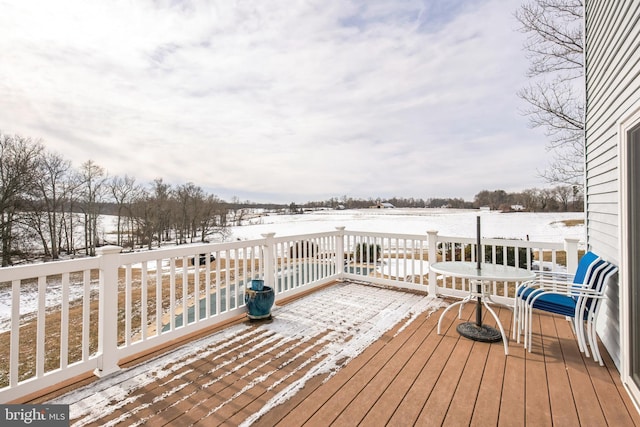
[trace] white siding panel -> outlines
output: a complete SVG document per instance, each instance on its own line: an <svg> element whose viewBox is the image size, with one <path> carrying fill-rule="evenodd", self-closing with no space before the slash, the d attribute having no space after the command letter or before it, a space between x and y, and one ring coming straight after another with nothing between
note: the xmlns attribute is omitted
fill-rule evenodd
<svg viewBox="0 0 640 427"><path fill-rule="evenodd" d="M604 205L596 212L592 212L590 216L590 220L595 221L602 223L608 224L614 228L608 231L613 232L617 231L617 227L611 222L617 219L618 211L617 205Z"/></svg>
<svg viewBox="0 0 640 427"><path fill-rule="evenodd" d="M592 248L597 254L609 260L617 258L618 239L605 232L600 230L605 230L611 226L591 220L588 225L597 231L592 231L591 238L598 241L598 249ZM611 256L607 256L608 253Z"/></svg>
<svg viewBox="0 0 640 427"><path fill-rule="evenodd" d="M602 188L592 188L587 194L587 200L590 205L591 210L587 213L599 212L599 205L604 204L609 204L618 203L618 200L616 192L606 191L602 191ZM610 183L607 187L610 187Z"/></svg>
<svg viewBox="0 0 640 427"><path fill-rule="evenodd" d="M586 179L587 241L590 249L611 261L618 263L619 249L619 192L618 171L619 167L617 123L640 97L640 2L627 0L613 2L587 1L585 3L586 44L585 58L586 70ZM601 313L599 328L602 341L616 363L620 367L618 282L610 284L607 294L609 298Z"/></svg>
<svg viewBox="0 0 640 427"><path fill-rule="evenodd" d="M618 295L618 282L612 282L607 289L609 297L600 310L600 316L598 319L598 330L603 341L606 341L617 348L620 348L620 332L614 328L605 328L604 325L615 322L618 317L619 308L617 299L611 298Z"/></svg>

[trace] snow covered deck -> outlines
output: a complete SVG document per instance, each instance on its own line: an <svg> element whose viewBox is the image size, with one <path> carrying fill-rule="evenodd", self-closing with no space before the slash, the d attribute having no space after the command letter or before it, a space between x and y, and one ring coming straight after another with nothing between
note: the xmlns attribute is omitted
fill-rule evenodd
<svg viewBox="0 0 640 427"><path fill-rule="evenodd" d="M447 316L442 337L435 332L442 300L415 292L394 290L348 282L340 282L273 309L273 321L249 323L244 317L225 329L75 389L62 396L45 398L50 403L69 403L74 425L165 425L315 425L499 425L640 425L640 418L619 381L619 374L606 355L604 369L580 354L568 323L562 318L544 315L536 317L533 353L526 353L521 346L511 342L510 355L505 357L501 343L479 343L462 338L455 332L456 315ZM502 308L499 314L505 327L510 328L511 312ZM463 312L463 318L474 318L474 306L468 303Z"/></svg>

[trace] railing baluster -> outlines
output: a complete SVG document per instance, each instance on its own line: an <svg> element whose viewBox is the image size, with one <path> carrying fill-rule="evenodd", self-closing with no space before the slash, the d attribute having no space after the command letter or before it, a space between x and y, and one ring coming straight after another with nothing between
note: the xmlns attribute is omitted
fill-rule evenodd
<svg viewBox="0 0 640 427"><path fill-rule="evenodd" d="M129 346L131 344L132 324L132 269L131 264L127 264L125 268L125 321L124 338L124 342L125 346Z"/></svg>
<svg viewBox="0 0 640 427"><path fill-rule="evenodd" d="M11 318L10 356L9 379L9 386L14 387L18 384L19 376L19 357L20 317L20 306L21 280L12 280L12 295Z"/></svg>
<svg viewBox="0 0 640 427"><path fill-rule="evenodd" d="M211 316L211 257L209 257L209 261L205 265L205 315L207 319ZM213 262L217 262L218 256L218 252L212 252L215 261Z"/></svg>
<svg viewBox="0 0 640 427"><path fill-rule="evenodd" d="M38 311L37 316L36 349L36 377L40 377L44 375L45 354L45 346L46 342L45 335L46 311L46 300L47 276L40 276L38 279Z"/></svg>
<svg viewBox="0 0 640 427"><path fill-rule="evenodd" d="M70 325L69 318L69 296L70 276L70 272L66 272L62 274L61 314L60 333L60 368L62 369L66 368L68 364L69 342L69 329Z"/></svg>
<svg viewBox="0 0 640 427"><path fill-rule="evenodd" d="M149 309L148 300L148 288L149 284L148 280L147 261L144 261L141 266L142 271L141 272L141 295L142 299L141 306L141 318L142 340L146 342L148 335L148 330L149 326L148 321L148 313Z"/></svg>
<svg viewBox="0 0 640 427"><path fill-rule="evenodd" d="M319 257L322 249L321 248L321 239L317 238L314 239L315 244L314 247L314 251L315 251L312 257L313 261L314 269L314 276L312 280L315 281L319 279L320 277L320 270Z"/></svg>
<svg viewBox="0 0 640 427"><path fill-rule="evenodd" d="M175 258L171 257L169 260L169 326L168 324L169 331L173 331L177 327L176 322L176 304L177 298L176 291L177 291ZM183 325L185 324L184 311L183 313Z"/></svg>
<svg viewBox="0 0 640 427"><path fill-rule="evenodd" d="M163 259L156 259L156 291L155 295L156 299L155 320L156 328L156 336L160 335L162 331L162 297L163 293L162 284L162 271ZM175 321L172 317L171 322Z"/></svg>
<svg viewBox="0 0 640 427"><path fill-rule="evenodd" d="M183 319L182 326L185 327L188 325L189 297L190 293L189 292L188 267L188 259L185 255L182 258L182 275L181 273L182 281L182 303Z"/></svg>
<svg viewBox="0 0 640 427"><path fill-rule="evenodd" d="M234 249L234 281L233 285L234 297L234 303L233 308L237 308L239 305L239 285L241 278L241 265L239 261L239 253L240 249Z"/></svg>
<svg viewBox="0 0 640 427"><path fill-rule="evenodd" d="M194 298L193 296L194 304L194 321L198 323L201 319L200 312L200 257L194 257L193 266L193 280ZM210 256L207 254L205 254L205 265L209 260Z"/></svg>
<svg viewBox="0 0 640 427"><path fill-rule="evenodd" d="M90 354L90 339L91 327L90 323L91 303L91 270L84 270L82 282L83 289L82 320L82 361L85 362L89 360Z"/></svg>
<svg viewBox="0 0 640 427"><path fill-rule="evenodd" d="M231 259L232 259L229 248L224 252L225 256L225 279L224 283L225 293L225 306L224 310L226 312L230 310L230 300L231 288L230 290L231 282L230 277L231 263Z"/></svg>
<svg viewBox="0 0 640 427"><path fill-rule="evenodd" d="M215 310L214 314L221 314L221 271L222 257L223 252L222 250L217 253L217 258L215 272L214 276L215 278Z"/></svg>

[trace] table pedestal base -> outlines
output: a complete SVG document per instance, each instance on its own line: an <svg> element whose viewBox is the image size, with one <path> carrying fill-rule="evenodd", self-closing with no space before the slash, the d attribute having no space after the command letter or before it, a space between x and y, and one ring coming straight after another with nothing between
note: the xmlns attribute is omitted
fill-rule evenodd
<svg viewBox="0 0 640 427"><path fill-rule="evenodd" d="M476 341L492 343L502 341L502 336L501 331L483 324L479 326L473 322L466 322L458 325L456 329L460 335L472 340Z"/></svg>
<svg viewBox="0 0 640 427"><path fill-rule="evenodd" d="M462 313L462 307L471 300L475 300L477 305L476 310L476 322L468 322L457 325L457 332L461 335L472 340L490 343L502 341L504 347L505 355L508 355L508 340L505 334L504 329L496 313L488 303L503 305L492 300L489 292L484 290L485 283L480 280L473 280L470 289L470 294L461 300L449 305L442 313L438 322L437 333L441 334L441 323L447 312L455 306L459 306L458 318L460 318ZM482 319L481 306L485 307L495 320L499 330L482 324ZM510 309L512 307L504 306Z"/></svg>

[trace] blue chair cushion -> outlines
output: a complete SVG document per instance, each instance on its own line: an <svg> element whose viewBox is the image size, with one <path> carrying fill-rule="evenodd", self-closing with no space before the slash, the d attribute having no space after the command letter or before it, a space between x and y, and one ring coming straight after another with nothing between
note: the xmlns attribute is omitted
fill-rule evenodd
<svg viewBox="0 0 640 427"><path fill-rule="evenodd" d="M538 297L534 303L533 308L542 310L567 316L574 317L575 315L576 300L572 297L566 295L551 293L546 293ZM536 293L542 292L543 291L535 288L524 288L519 292L519 296L522 300L526 300L530 296L534 298Z"/></svg>
<svg viewBox="0 0 640 427"><path fill-rule="evenodd" d="M546 293L537 298L533 305L533 308L566 316L573 317L575 316L576 302L573 298L566 295L551 293Z"/></svg>
<svg viewBox="0 0 640 427"><path fill-rule="evenodd" d="M542 292L543 292L543 290L538 288L530 287L527 287L519 289L517 294L519 298L526 301L531 295L531 298L535 297L535 293ZM560 294L558 295L564 296L574 301L574 307L577 300L577 298L578 297ZM540 300L541 296L537 299Z"/></svg>

